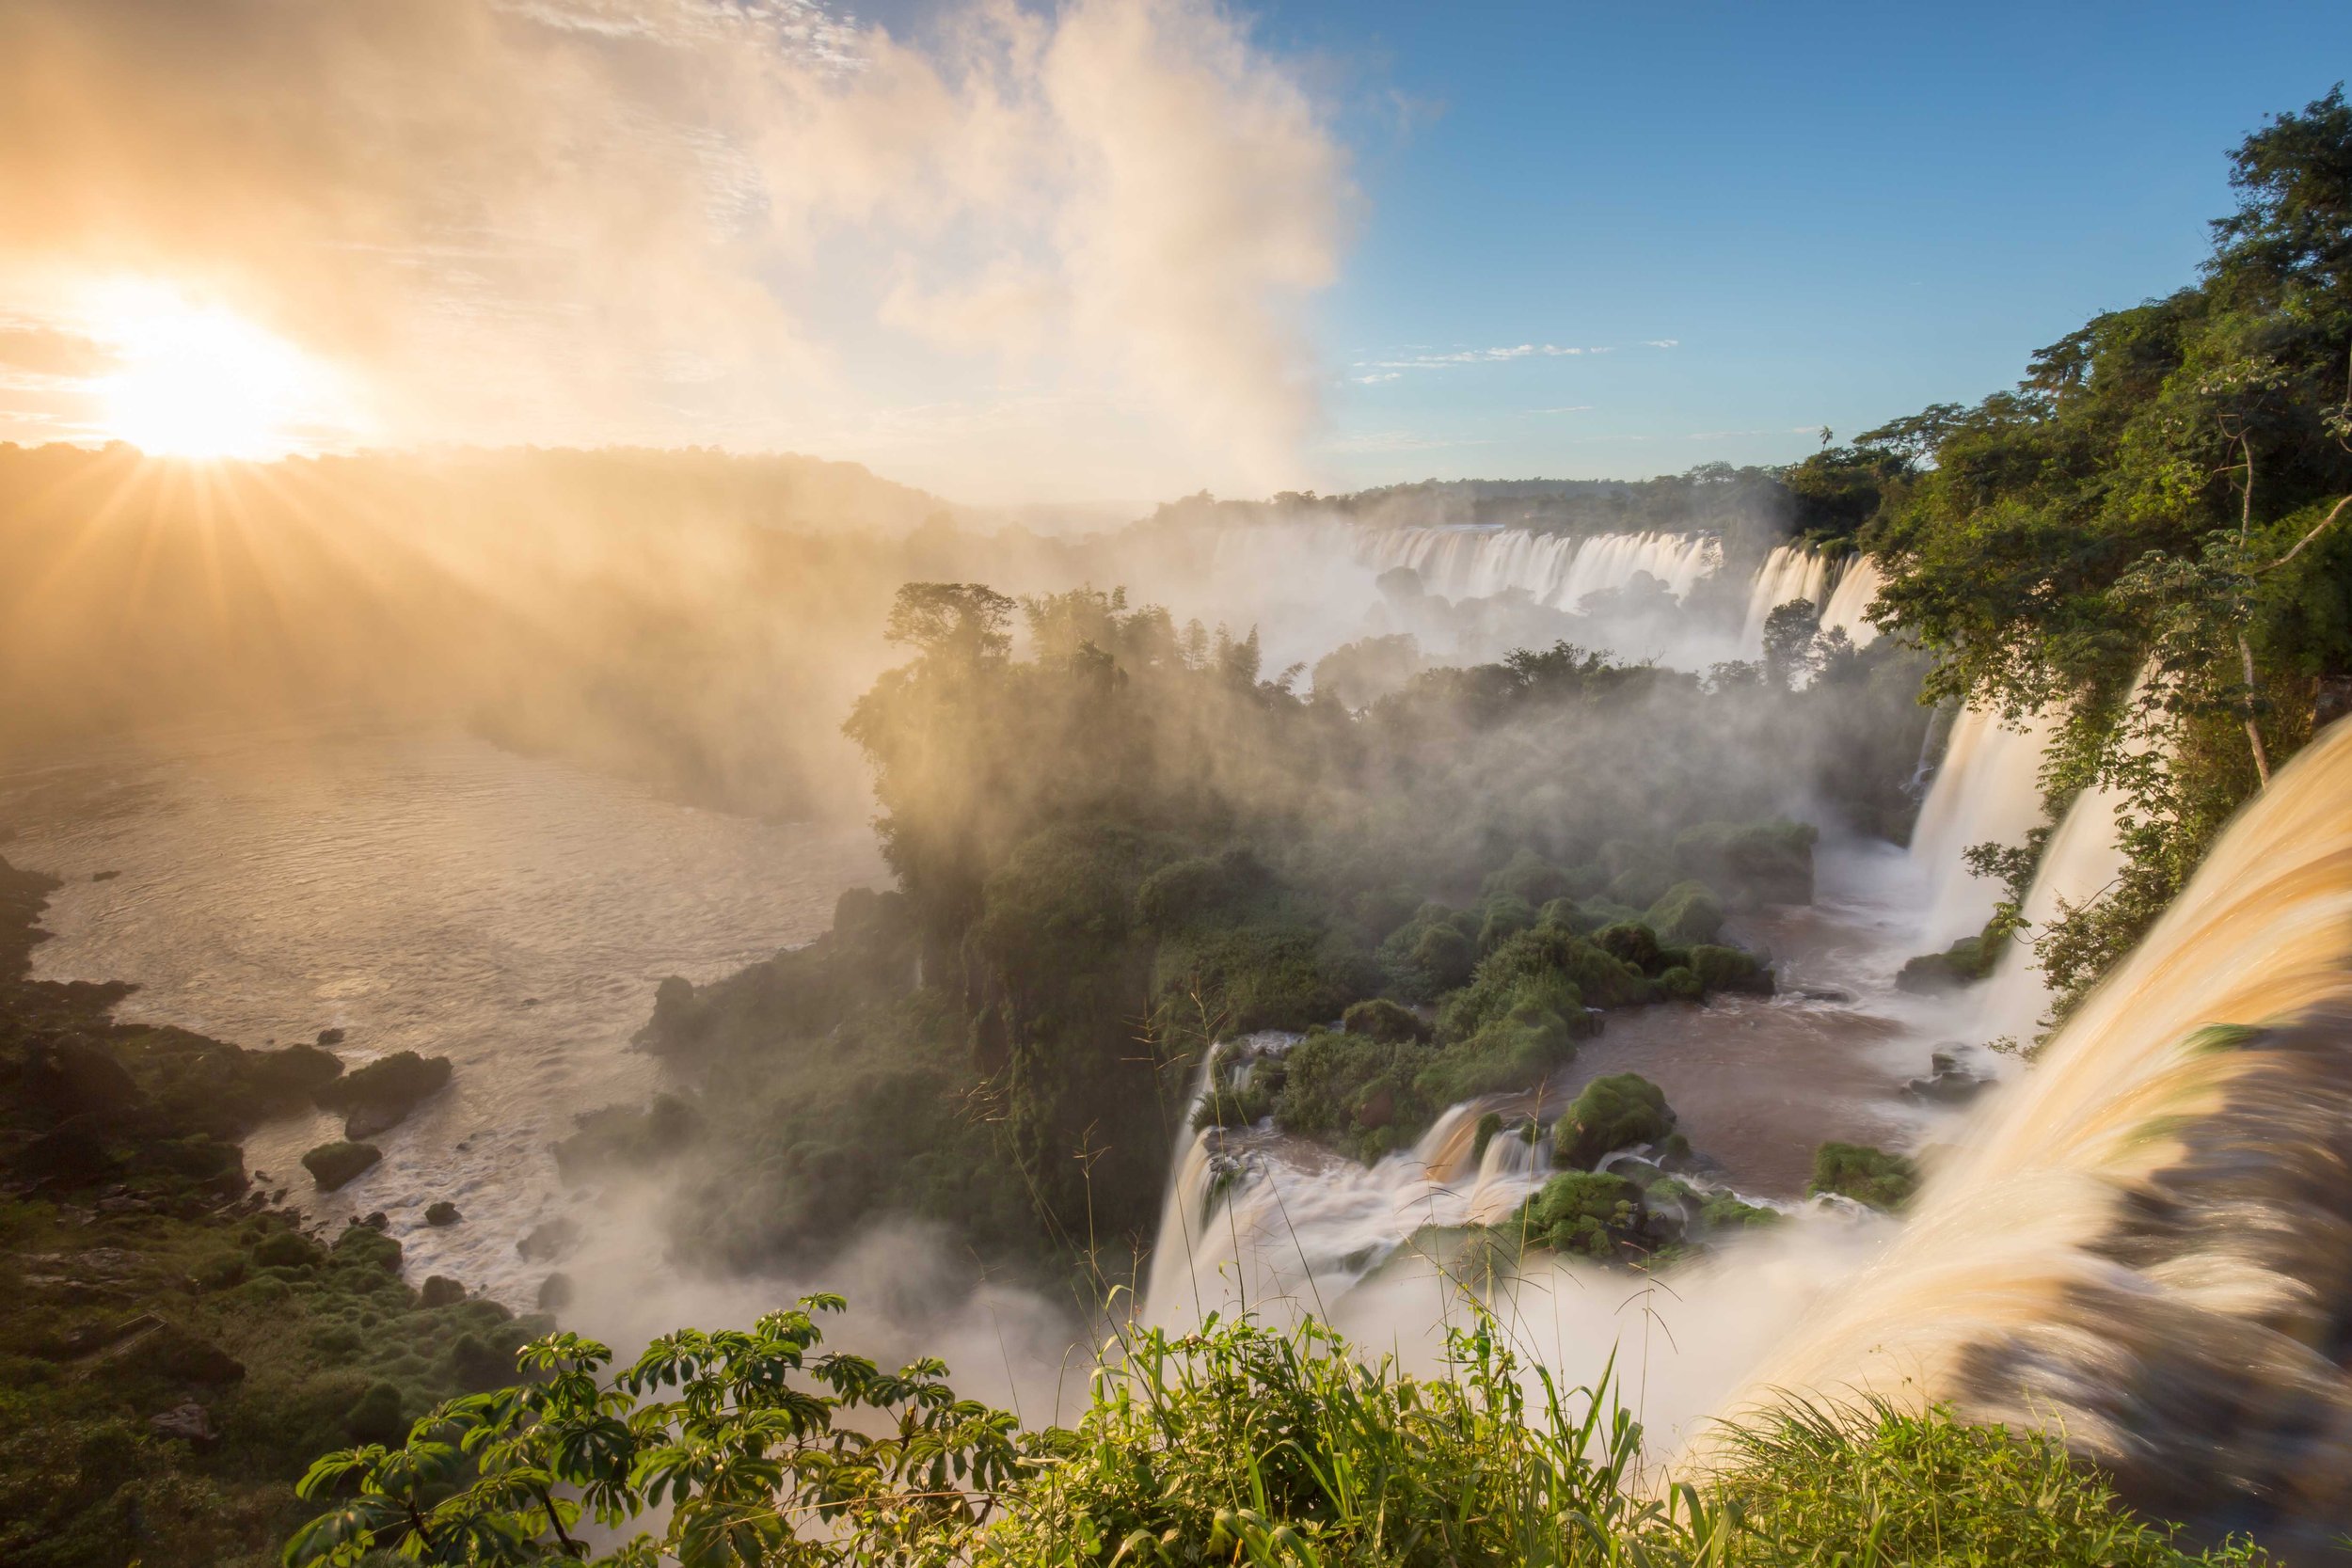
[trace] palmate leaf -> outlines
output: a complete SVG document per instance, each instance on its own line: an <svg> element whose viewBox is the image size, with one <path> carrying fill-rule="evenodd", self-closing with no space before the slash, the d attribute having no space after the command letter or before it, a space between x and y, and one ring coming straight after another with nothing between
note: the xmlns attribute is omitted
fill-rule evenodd
<svg viewBox="0 0 2352 1568"><path fill-rule="evenodd" d="M379 1494L368 1494L348 1500L304 1525L289 1541L281 1560L291 1568L353 1562L385 1538L407 1533L407 1516L403 1507Z"/></svg>

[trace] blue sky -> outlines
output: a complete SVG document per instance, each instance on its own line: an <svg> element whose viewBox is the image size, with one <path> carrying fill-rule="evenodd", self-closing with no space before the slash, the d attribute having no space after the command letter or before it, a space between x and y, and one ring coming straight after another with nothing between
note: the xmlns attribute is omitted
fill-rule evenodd
<svg viewBox="0 0 2352 1568"><path fill-rule="evenodd" d="M1428 476L1624 475L1679 470L1702 460L1784 461L1810 450L1823 422L1845 435L1937 400L1971 401L2016 380L2027 354L2104 309L2185 284L2205 250L2205 220L2230 208L2224 151L2270 112L2302 105L2352 71L2352 6L1435 6L1354 2L1262 7L1258 36L1309 66L1340 110L1365 205L1342 281L1319 302L1314 332L1334 374L1318 453L1339 481L1359 485ZM1526 344L1613 350L1395 371L1378 364Z"/></svg>

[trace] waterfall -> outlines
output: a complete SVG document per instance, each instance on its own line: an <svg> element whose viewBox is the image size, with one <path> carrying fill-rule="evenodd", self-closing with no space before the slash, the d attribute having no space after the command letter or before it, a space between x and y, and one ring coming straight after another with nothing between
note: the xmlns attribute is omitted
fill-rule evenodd
<svg viewBox="0 0 2352 1568"><path fill-rule="evenodd" d="M1745 657L1759 657L1763 649L1766 624L1772 610L1800 597L1820 605L1827 585L1829 562L1808 545L1785 545L1772 549L1752 585L1740 643Z"/></svg>
<svg viewBox="0 0 2352 1568"><path fill-rule="evenodd" d="M1488 597L1509 590L1520 590L1547 608L1574 611L1588 594L1627 588L1640 572L1657 578L1678 601L1721 564L1721 544L1709 535L1661 532L1618 533L1576 537L1490 526L1464 525L1367 531L1360 540L1360 559L1380 573L1404 565L1419 573L1427 591L1450 598Z"/></svg>
<svg viewBox="0 0 2352 1568"><path fill-rule="evenodd" d="M2217 1514L2246 1525L2245 1506L2340 1522L2352 1487L2352 1387L2342 1358L2352 1331L2352 1171L2344 1153L2352 1115L2352 726L2339 724L2312 743L2245 809L2149 936L2057 1033L2037 1069L1976 1112L1958 1146L1937 1159L1911 1220L1876 1262L1839 1289L1752 1382L1751 1400L1793 1387L1834 1399L1860 1389L1907 1404L1949 1400L1967 1417L2052 1429L2170 1515Z"/></svg>
<svg viewBox="0 0 2352 1568"><path fill-rule="evenodd" d="M1178 1123L1162 1214L1151 1257L1145 1302L1172 1302L1181 1285L1187 1281L1209 1217L1205 1212L1214 1176L1212 1140L1217 1136L1217 1129L1194 1130L1194 1116L1206 1098L1219 1068L1219 1043L1205 1052Z"/></svg>
<svg viewBox="0 0 2352 1568"><path fill-rule="evenodd" d="M1145 1309L1146 1320L1168 1327L1187 1323L1210 1310L1309 1313L1329 1320L1332 1304L1426 1227L1502 1222L1550 1175L1549 1144L1528 1142L1508 1127L1476 1151L1476 1124L1486 1112L1509 1104L1506 1116L1527 1117L1534 1104L1523 1095L1511 1101L1489 1099L1454 1105L1409 1149L1369 1165L1308 1146L1274 1142L1254 1148L1255 1134L1203 1133L1180 1161L1163 1223L1187 1227L1164 1239L1154 1255ZM1215 1181L1214 1162L1239 1152L1257 1163L1247 1180L1231 1184L1205 1222L1195 1216Z"/></svg>
<svg viewBox="0 0 2352 1568"><path fill-rule="evenodd" d="M2019 845L2044 816L2038 777L2042 754L2059 721L2055 715L2033 716L2020 728L2010 728L1996 714L1972 706L1959 714L1914 829L1908 858L1927 887L1922 942L1936 949L1979 931L1993 913L2001 893L1996 884L1970 874L1963 859L1963 850L1981 842Z"/></svg>
<svg viewBox="0 0 2352 1568"><path fill-rule="evenodd" d="M1879 628L1864 616L1883 585L1883 576L1874 556L1861 555L1851 558L1838 577L1821 616L1821 630L1841 629L1857 649L1867 645L1879 636Z"/></svg>

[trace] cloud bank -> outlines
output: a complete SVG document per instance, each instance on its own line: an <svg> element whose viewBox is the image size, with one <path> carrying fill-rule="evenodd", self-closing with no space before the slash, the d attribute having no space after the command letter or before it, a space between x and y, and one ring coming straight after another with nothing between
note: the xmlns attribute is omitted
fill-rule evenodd
<svg viewBox="0 0 2352 1568"><path fill-rule="evenodd" d="M14 0L0 18L0 436L102 436L91 384L119 348L90 291L133 279L252 320L331 369L343 394L310 435L320 442L699 442L850 455L958 495L1140 494L1179 484L1271 485L1295 478L1322 378L1300 323L1304 302L1336 277L1353 199L1343 151L1297 73L1214 0L1074 0L1044 15L1001 0L959 5L918 46L798 0Z"/></svg>

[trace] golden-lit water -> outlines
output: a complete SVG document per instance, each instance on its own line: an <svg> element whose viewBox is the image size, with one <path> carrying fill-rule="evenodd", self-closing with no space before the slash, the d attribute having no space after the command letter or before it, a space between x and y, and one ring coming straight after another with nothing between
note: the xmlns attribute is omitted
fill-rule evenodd
<svg viewBox="0 0 2352 1568"><path fill-rule="evenodd" d="M1941 1160L1900 1237L1762 1366L1743 1400L1783 1389L1834 1395L1861 1390L1908 1402L1947 1399L1974 1416L2048 1425L2176 1516L2340 1518L2352 1475L2352 1386L2344 1370L2352 1319L2352 726L2339 726L2317 740L2241 815L2154 930L2051 1041L2045 1059L2012 1090L1988 1105Z"/></svg>
<svg viewBox="0 0 2352 1568"><path fill-rule="evenodd" d="M162 758L132 754L0 778L0 822L16 826L8 859L65 878L43 920L56 938L34 950L36 977L135 981L119 1017L179 1024L248 1046L310 1040L327 1027L347 1031L338 1052L352 1063L405 1048L453 1058L454 1083L378 1142L384 1162L334 1195L315 1195L298 1156L341 1130L324 1115L264 1125L246 1142L248 1165L322 1219L385 1211L419 1277L437 1271L527 1305L546 1267L517 1258L517 1237L569 1207L548 1148L579 1112L646 1095L654 1064L628 1045L664 974L708 980L825 929L839 892L882 875L867 828L764 822L666 801L640 787L558 763L522 757L457 733L252 734L190 744ZM422 1209L440 1197L457 1202L465 1220L444 1230L423 1226Z"/></svg>

